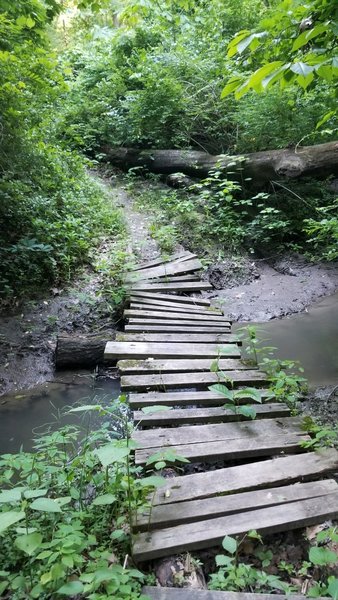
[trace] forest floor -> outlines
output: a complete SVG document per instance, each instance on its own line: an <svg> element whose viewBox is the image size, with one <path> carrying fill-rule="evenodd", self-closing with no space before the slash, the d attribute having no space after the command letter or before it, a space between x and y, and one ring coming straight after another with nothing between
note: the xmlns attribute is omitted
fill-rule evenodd
<svg viewBox="0 0 338 600"><path fill-rule="evenodd" d="M46 297L19 304L13 309L0 317L0 394L31 387L39 383L53 379L53 359L57 336L62 333L71 334L83 334L118 328L118 317L114 321L111 316L111 308L101 293L102 277L94 268L88 266L76 279L61 288L52 288ZM338 289L338 264L311 264L302 256L286 255L277 259L256 259L252 257L229 258L216 262L208 267L206 274L216 289L205 294L215 305L220 305L233 321L264 321L300 312L321 297L332 294ZM159 255L160 251L157 243L151 236L152 215L137 210L121 178L104 179L111 192L113 201L122 207L129 232L129 249L141 260L150 260ZM114 240L107 239L96 251L94 260L103 259L112 252ZM182 250L182 246L178 245L175 250Z"/></svg>

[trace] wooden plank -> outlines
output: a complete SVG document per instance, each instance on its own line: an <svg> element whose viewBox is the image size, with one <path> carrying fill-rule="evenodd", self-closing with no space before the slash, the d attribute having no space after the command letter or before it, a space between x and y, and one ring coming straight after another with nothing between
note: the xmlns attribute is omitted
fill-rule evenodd
<svg viewBox="0 0 338 600"><path fill-rule="evenodd" d="M143 361L129 360L130 361L121 360L117 365L121 373L125 375L148 373L164 373L177 372L175 373L194 371L210 371L211 366L215 361L211 359L188 359L166 360L156 360L149 358ZM226 370L248 370L250 367L240 360L230 359L218 359L218 365L219 369Z"/></svg>
<svg viewBox="0 0 338 600"><path fill-rule="evenodd" d="M187 315L185 319L182 312L182 319L173 319L169 318L165 319L151 318L149 317L145 319L141 317L129 318L128 325L139 325L144 327L145 332L148 326L165 326L169 327L184 326L188 329L188 333L190 327L197 327L199 333L212 333L208 330L212 327L216 327L221 328L222 332L230 334L231 332L231 326L226 321L222 322L212 321L202 321L190 320Z"/></svg>
<svg viewBox="0 0 338 600"><path fill-rule="evenodd" d="M192 312L191 313L185 312L177 312L156 310L138 309L126 309L124 312L124 318L140 318L145 319L149 318L165 320L170 320L179 321L183 319L188 319L191 321L200 322L205 321L209 324L216 323L220 323L229 326L231 325L227 319L221 315L203 314Z"/></svg>
<svg viewBox="0 0 338 600"><path fill-rule="evenodd" d="M191 588L166 588L160 587L144 586L141 592L152 600L307 600L305 596L294 594L283 595L275 594L252 593L227 592L206 590ZM321 600L329 600L329 598L321 597Z"/></svg>
<svg viewBox="0 0 338 600"><path fill-rule="evenodd" d="M284 505L270 507L217 518L210 520L187 524L151 532L136 534L133 549L133 557L135 561L149 560L181 552L209 548L219 544L225 535L233 536L243 534L253 529L264 535L278 532L291 530L320 523L326 519L335 519L338 515L338 492L321 497L298 501L287 504L287 511Z"/></svg>
<svg viewBox="0 0 338 600"><path fill-rule="evenodd" d="M204 282L188 282L166 283L143 284L142 282L132 283L129 288L129 292L133 295L138 291L151 292L165 292L169 291L178 292L193 292L213 290L213 286L208 282Z"/></svg>
<svg viewBox="0 0 338 600"><path fill-rule="evenodd" d="M324 496L330 493L338 492L338 484L333 479L318 482L298 483L292 485L235 494L185 502L176 503L169 505L144 508L136 516L134 527L135 532L174 526L184 523L194 522L231 514L250 511L254 509L288 503L300 500Z"/></svg>
<svg viewBox="0 0 338 600"><path fill-rule="evenodd" d="M312 480L338 469L338 452L334 449L321 449L315 452L305 453L300 456L285 456L257 462L199 473L171 478L166 481L165 485L157 489L152 499L153 506L210 497L221 494L228 494L262 488L273 487L277 485L290 484L301 480L305 481Z"/></svg>
<svg viewBox="0 0 338 600"><path fill-rule="evenodd" d="M232 344L228 344L223 348L222 342L213 344L205 343L193 344L180 342L171 344L163 342L163 336L160 335L162 342L122 341L113 341L106 344L104 356L105 360L128 359L143 359L148 357L159 358L186 358L191 357L198 358L217 357L221 355L231 358L236 358L240 357L240 351L238 345Z"/></svg>
<svg viewBox="0 0 338 600"><path fill-rule="evenodd" d="M130 308L149 310L153 310L169 312L192 313L210 315L215 315L224 316L223 312L217 309L192 305L189 305L177 302L162 301L155 299L156 300L138 298L133 296L130 299Z"/></svg>
<svg viewBox="0 0 338 600"><path fill-rule="evenodd" d="M154 283L163 282L169 282L190 281L200 281L201 279L200 275L192 273L191 274L181 275L169 275L171 276L166 275L160 276L156 278L142 279L141 278L142 282Z"/></svg>
<svg viewBox="0 0 338 600"><path fill-rule="evenodd" d="M195 307L202 306L206 306L210 307L210 300L199 298L194 297L178 296L173 294L169 294L150 292L142 292L136 291L132 294L131 298L135 299L135 298L151 300L167 301L172 303L176 303L195 306Z"/></svg>
<svg viewBox="0 0 338 600"><path fill-rule="evenodd" d="M197 255L193 254L188 251L181 251L183 252L178 252L168 257L159 256L155 259L135 265L131 270L140 270L152 267L169 262L174 262L179 260L182 261L187 260L193 258L197 258Z"/></svg>
<svg viewBox="0 0 338 600"><path fill-rule="evenodd" d="M139 447L136 452L145 449L151 449L182 445L189 446L195 446L195 444L224 441L230 441L248 439L253 440L254 438L282 436L291 434L302 435L301 426L303 420L299 417L288 417L277 419L253 420L241 422L220 423L218 424L188 425L180 427L155 428L148 430L137 430L133 432L133 439L138 443Z"/></svg>
<svg viewBox="0 0 338 600"><path fill-rule="evenodd" d="M141 411L135 411L133 414L134 423L141 425L143 429L149 427L170 425L180 425L206 423L218 423L245 420L243 416L235 414L231 409L221 407L204 408L172 409L168 407L168 410L147 414ZM287 405L280 403L255 405L256 415L256 419L264 418L285 417L290 415L290 410Z"/></svg>
<svg viewBox="0 0 338 600"><path fill-rule="evenodd" d="M219 393L205 390L203 391L191 391L169 392L129 393L129 403L132 409L141 408L148 406L156 406L160 405L175 406L206 406L210 407L215 406L219 406L224 403L224 397ZM262 402L270 401L274 396L267 390L259 390L261 396ZM249 399L243 398L241 403L248 402Z"/></svg>
<svg viewBox="0 0 338 600"><path fill-rule="evenodd" d="M202 344L210 344L222 346L224 344L232 344L236 343L240 346L242 343L241 339L235 335L226 333L224 334L210 334L204 333L196 334L170 333L166 334L150 333L134 333L130 334L126 333L118 333L116 336L116 341L125 342L148 342L174 344L184 343L195 344L193 343ZM153 356L150 352L148 355Z"/></svg>
<svg viewBox="0 0 338 600"><path fill-rule="evenodd" d="M190 259L182 262L171 262L148 268L145 268L139 271L135 271L126 275L125 280L127 282L139 281L145 279L149 279L174 275L185 274L198 271L203 267L199 259Z"/></svg>
<svg viewBox="0 0 338 600"><path fill-rule="evenodd" d="M161 373L151 374L129 375L121 376L121 389L125 391L136 390L152 390L160 388L170 389L173 388L208 388L208 386L220 382L220 377L218 373L211 372L199 373L192 372L184 373ZM267 375L257 370L250 371L228 371L224 372L226 378L232 381L236 386L251 385L261 385L268 382Z"/></svg>
<svg viewBox="0 0 338 600"><path fill-rule="evenodd" d="M221 460L225 461L229 461L259 457L265 457L282 454L289 454L303 451L299 444L305 441L310 441L310 437L306 435L301 435L293 434L287 435L283 434L275 437L259 436L256 438L245 437L231 440L231 444L225 444L224 440L220 441L203 442L190 444L182 444L170 446L170 450L186 458L191 462L213 462ZM153 448L140 449L135 451L135 465L145 465L149 458L155 453ZM158 452L164 452L167 447L157 449Z"/></svg>
<svg viewBox="0 0 338 600"><path fill-rule="evenodd" d="M129 333L133 332L137 333L139 332L170 333L200 333L202 329L206 329L199 326L195 326L190 324L184 325L169 325L167 321L165 325L157 324L143 324L145 325L131 323L133 324L125 325L125 331ZM207 329L207 333L224 333L229 332L230 334L230 329L226 327L209 326Z"/></svg>

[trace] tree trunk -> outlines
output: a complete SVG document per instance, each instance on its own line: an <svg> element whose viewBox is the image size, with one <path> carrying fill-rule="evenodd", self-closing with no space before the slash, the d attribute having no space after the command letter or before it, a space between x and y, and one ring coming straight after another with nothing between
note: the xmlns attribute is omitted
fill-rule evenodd
<svg viewBox="0 0 338 600"><path fill-rule="evenodd" d="M55 359L56 369L60 369L78 367L94 367L99 364L103 363L105 345L108 341L112 341L115 337L115 334L106 331L103 335L83 336L59 336L57 340Z"/></svg>
<svg viewBox="0 0 338 600"><path fill-rule="evenodd" d="M289 148L281 150L271 150L239 156L213 155L198 151L182 150L146 150L127 148L103 148L110 163L125 170L138 167L160 174L170 174L179 172L192 177L206 177L211 169L217 166L225 169L231 177L241 180L250 178L254 184L260 185L277 178L297 178L307 176L321 179L331 175L338 176L338 141L306 147Z"/></svg>

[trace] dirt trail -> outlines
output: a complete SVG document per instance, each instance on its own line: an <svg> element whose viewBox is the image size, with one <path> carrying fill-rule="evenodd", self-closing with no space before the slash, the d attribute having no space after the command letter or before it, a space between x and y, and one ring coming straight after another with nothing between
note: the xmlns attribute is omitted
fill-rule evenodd
<svg viewBox="0 0 338 600"><path fill-rule="evenodd" d="M18 308L16 313L0 317L0 395L10 391L19 390L53 379L53 357L57 335L61 333L88 333L106 328L113 330L117 323L112 322L110 310L100 293L102 279L95 271L89 269L64 289L52 289L50 295L37 301L29 301ZM311 265L299 257L287 257L272 265L262 261L245 258L239 263L231 259L210 266L206 274L218 289L206 295L216 304L220 304L233 320L250 321L263 321L301 311L322 296L331 294L338 289L338 265ZM111 192L114 199L123 209L130 238L129 248L140 261L153 259L160 254L159 247L150 234L152 216L136 211L123 183L119 180L106 178L104 182ZM107 240L96 252L104 257L110 250L112 241ZM176 250L181 250L183 246L177 246Z"/></svg>

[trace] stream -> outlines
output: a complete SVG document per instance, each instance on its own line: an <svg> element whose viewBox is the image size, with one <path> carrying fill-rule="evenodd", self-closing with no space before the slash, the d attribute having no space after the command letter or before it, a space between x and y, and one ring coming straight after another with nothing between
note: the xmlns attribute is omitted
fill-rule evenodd
<svg viewBox="0 0 338 600"><path fill-rule="evenodd" d="M32 450L32 436L50 431L66 424L81 424L84 430L97 426L101 418L95 413L81 414L68 414L69 408L75 405L94 404L100 403L105 405L119 396L119 380L108 377L94 378L92 372L84 371L75 373L68 372L59 374L54 381L45 383L30 389L2 396L0 400L0 453L17 452L22 448L26 451ZM311 388L338 384L338 293L321 300L304 312L280 319L276 319L258 325L259 335L262 339L262 346L276 346L279 350L274 354L283 359L298 360L303 367ZM237 329L244 324L236 324L233 329Z"/></svg>

